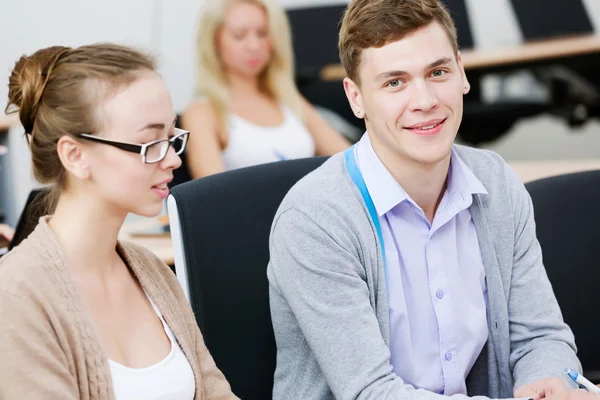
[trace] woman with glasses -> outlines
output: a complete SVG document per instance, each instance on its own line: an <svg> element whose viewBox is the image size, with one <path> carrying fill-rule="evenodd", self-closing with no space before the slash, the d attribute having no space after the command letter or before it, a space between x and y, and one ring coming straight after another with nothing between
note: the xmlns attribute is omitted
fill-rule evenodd
<svg viewBox="0 0 600 400"><path fill-rule="evenodd" d="M99 44L76 48L52 47L18 59L9 80L9 112L18 112L30 146L35 177L52 188L48 201L51 215L42 218L32 234L0 260L0 399L236 399L205 346L193 314L175 277L166 265L145 248L116 240L127 213L154 216L160 213L174 171L181 163L179 155L186 147L188 132L174 128L175 115L169 94L151 59L133 49L110 44Z"/></svg>

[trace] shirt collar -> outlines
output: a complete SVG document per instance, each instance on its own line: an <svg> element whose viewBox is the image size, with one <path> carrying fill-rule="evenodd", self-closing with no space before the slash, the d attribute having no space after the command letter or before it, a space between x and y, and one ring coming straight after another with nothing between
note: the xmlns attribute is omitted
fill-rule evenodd
<svg viewBox="0 0 600 400"><path fill-rule="evenodd" d="M410 198L403 188L402 188L383 164L375 152L371 144L367 131L356 145L355 152L358 166L377 212L378 216L382 216L398 204Z"/></svg>
<svg viewBox="0 0 600 400"><path fill-rule="evenodd" d="M413 202L407 193L395 179L383 164L375 152L370 141L367 131L355 147L355 154L359 168L379 217L384 215L397 205L407 200ZM488 194L487 190L458 155L454 148L452 148L451 163L448 179L447 192L454 198L459 198L465 201L474 194Z"/></svg>
<svg viewBox="0 0 600 400"><path fill-rule="evenodd" d="M469 198L474 194L488 194L487 190L481 182L459 156L454 146L451 151L451 158L449 176L448 174L447 189L448 193L452 196L459 196L464 199Z"/></svg>

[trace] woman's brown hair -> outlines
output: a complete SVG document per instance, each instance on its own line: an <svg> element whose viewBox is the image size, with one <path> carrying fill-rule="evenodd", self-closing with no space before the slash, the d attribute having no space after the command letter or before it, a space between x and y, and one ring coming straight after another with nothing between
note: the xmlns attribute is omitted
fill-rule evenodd
<svg viewBox="0 0 600 400"><path fill-rule="evenodd" d="M47 206L51 212L59 192L66 186L66 173L57 153L57 142L65 135L75 136L79 133L94 133L102 129L102 121L100 105L112 91L135 80L141 71L155 71L155 64L152 58L134 49L116 44L102 43L74 48L59 46L44 48L28 56L24 55L16 62L9 79L8 103L6 113L18 112L30 146L32 157L32 167L35 178L41 183L54 185Z"/></svg>

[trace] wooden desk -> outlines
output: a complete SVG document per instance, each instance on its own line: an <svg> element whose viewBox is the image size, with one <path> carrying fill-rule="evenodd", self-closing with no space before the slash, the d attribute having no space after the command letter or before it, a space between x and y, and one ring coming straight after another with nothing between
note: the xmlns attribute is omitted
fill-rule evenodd
<svg viewBox="0 0 600 400"><path fill-rule="evenodd" d="M513 161L509 163L516 171L523 181L527 182L543 178L571 173L593 170L600 170L600 159L586 159L584 160L560 160L528 161Z"/></svg>
<svg viewBox="0 0 600 400"><path fill-rule="evenodd" d="M524 43L515 47L502 48L488 51L466 50L461 53L464 66L467 71L486 69L503 68L531 63L546 62L550 60L589 55L600 52L600 35L586 35ZM320 76L323 81L331 81L342 80L346 75L344 68L340 65L329 65L322 68Z"/></svg>
<svg viewBox="0 0 600 400"><path fill-rule="evenodd" d="M509 163L523 180L525 182L547 177L569 173L596 169L600 170L600 159L593 159L589 160L567 160L545 161L517 161ZM138 244L147 248L153 252L168 265L174 265L174 256L172 244L170 236L150 237L130 236L132 231L140 230L153 227L160 224L159 220L150 218L132 222L126 222L121 231L119 238L122 240L127 240Z"/></svg>

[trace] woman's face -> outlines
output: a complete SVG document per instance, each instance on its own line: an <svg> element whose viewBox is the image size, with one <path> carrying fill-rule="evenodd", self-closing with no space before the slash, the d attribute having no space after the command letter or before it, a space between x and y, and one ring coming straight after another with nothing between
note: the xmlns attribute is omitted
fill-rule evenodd
<svg viewBox="0 0 600 400"><path fill-rule="evenodd" d="M108 145L89 141L81 141L85 148L87 163L90 173L89 184L95 198L102 200L118 212L131 213L147 216L154 216L160 213L163 207L163 202L169 192L166 186L173 178L173 170L181 166L181 160L171 146L163 160L156 163L150 164L143 163L141 155ZM155 72L142 72L136 80L107 99L98 112L106 122L103 130L94 135L108 140L141 145L155 140L168 139L173 136L175 117L170 95L163 81Z"/></svg>
<svg viewBox="0 0 600 400"><path fill-rule="evenodd" d="M248 3L240 2L232 7L227 13L222 27L218 34L217 42L220 59L226 71L231 74L254 78L262 72L270 60L272 48L267 14L262 7Z"/></svg>

